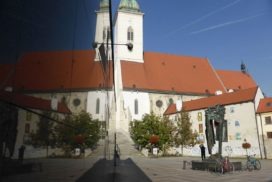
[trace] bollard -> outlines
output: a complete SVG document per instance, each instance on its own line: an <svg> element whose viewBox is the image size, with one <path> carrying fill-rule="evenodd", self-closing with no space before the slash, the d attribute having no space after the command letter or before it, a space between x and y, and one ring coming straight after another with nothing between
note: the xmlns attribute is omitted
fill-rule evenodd
<svg viewBox="0 0 272 182"><path fill-rule="evenodd" d="M186 169L186 165L187 161L183 161L183 169L185 170Z"/></svg>

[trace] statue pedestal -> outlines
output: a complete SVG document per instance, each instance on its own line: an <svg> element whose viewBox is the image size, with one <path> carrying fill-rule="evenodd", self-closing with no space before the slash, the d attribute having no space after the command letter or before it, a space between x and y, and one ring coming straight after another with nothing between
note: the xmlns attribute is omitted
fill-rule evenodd
<svg viewBox="0 0 272 182"><path fill-rule="evenodd" d="M215 169L216 163L217 163L215 159L206 159L202 161L192 161L192 169L195 170L207 170L211 171ZM234 170L237 171L243 170L242 169L242 162L238 161L236 162L231 162L234 166Z"/></svg>

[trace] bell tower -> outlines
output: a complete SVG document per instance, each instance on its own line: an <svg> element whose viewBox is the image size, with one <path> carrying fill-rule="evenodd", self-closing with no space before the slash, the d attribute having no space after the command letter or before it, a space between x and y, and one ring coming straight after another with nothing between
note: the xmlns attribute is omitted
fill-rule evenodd
<svg viewBox="0 0 272 182"><path fill-rule="evenodd" d="M144 14L140 11L140 7L137 1L135 0L121 0L117 11L115 25L115 43L118 44L128 44L133 45L133 49L128 49L128 47L126 46L116 46L116 55L118 60L132 61L139 62L143 62L143 16Z"/></svg>
<svg viewBox="0 0 272 182"><path fill-rule="evenodd" d="M108 60L111 60L111 49L110 45L111 39L110 34L111 36L110 29L110 25L109 6L109 0L100 0L99 10L95 12L97 16L96 25L95 39L94 43L99 43L95 45L92 46L96 49L96 55L95 60L97 61L101 60L100 55L98 48L100 47L101 43L104 43L106 48L107 41L109 43L108 52Z"/></svg>

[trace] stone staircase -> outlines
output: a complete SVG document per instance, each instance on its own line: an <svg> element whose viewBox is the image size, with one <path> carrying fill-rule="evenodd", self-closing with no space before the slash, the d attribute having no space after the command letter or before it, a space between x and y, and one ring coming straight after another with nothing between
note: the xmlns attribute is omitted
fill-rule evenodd
<svg viewBox="0 0 272 182"><path fill-rule="evenodd" d="M120 153L120 158L122 159L126 159L135 155L140 155L140 153L136 148L135 150L134 144L129 135L130 134L123 131L118 131L116 134L117 143Z"/></svg>

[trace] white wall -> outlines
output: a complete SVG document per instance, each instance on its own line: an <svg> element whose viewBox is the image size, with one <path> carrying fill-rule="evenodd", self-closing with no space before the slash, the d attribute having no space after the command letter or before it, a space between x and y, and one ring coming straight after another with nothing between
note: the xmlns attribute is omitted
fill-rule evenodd
<svg viewBox="0 0 272 182"><path fill-rule="evenodd" d="M130 113L132 117L132 120L137 119L137 120L141 120L144 114L149 114L150 112L150 100L149 95L148 93L132 91L123 91L124 107L124 108L129 109ZM135 109L134 104L135 100L138 100L138 114L135 114Z"/></svg>
<svg viewBox="0 0 272 182"><path fill-rule="evenodd" d="M169 100L172 99L174 104L177 100L188 101L197 99L202 98L204 97L202 96L195 96L189 95L171 94L167 94L153 93L149 93L150 101L150 108L151 112L153 112L157 115L162 116L164 112L165 112L168 107L170 103ZM159 100L163 101L162 102L162 107L158 108L160 107L156 106L156 102Z"/></svg>
<svg viewBox="0 0 272 182"><path fill-rule="evenodd" d="M225 106L226 111L225 112L225 118L228 123L228 142L223 142L222 149L223 156L227 156L229 155L233 157L244 157L247 151L242 148L242 144L245 138L251 145L251 147L248 151L249 154L256 154L257 157L260 157L260 152L258 140L257 130L255 116L255 111L253 102L248 102L246 103L237 104ZM192 130L199 132L199 124L203 124L203 133L200 133L205 136L205 110L198 110L189 112L191 120L192 126ZM194 147L184 149L184 155L195 156L200 156L200 152L198 144ZM213 148L213 154L218 152L218 143L217 141ZM202 113L202 121L198 121L198 112ZM206 142L206 136L204 144L206 145L206 154L208 154ZM239 125L240 126L236 125L238 120ZM240 138L238 134L238 133L240 133Z"/></svg>
<svg viewBox="0 0 272 182"><path fill-rule="evenodd" d="M265 157L265 153L266 151L266 156L268 159L272 159L272 139L267 137L267 132L272 132L272 124L266 124L265 122L265 118L267 117L271 117L272 119L272 112L268 112L266 113L262 113L257 115L257 119L258 119L260 135L261 147L263 153L263 157Z"/></svg>
<svg viewBox="0 0 272 182"><path fill-rule="evenodd" d="M113 93L111 92L108 93L108 98L107 96L107 92L104 90L100 90L102 91L92 91L88 92L87 101L87 107L86 111L90 113L94 119L97 119L101 121L105 121L107 119L106 116L106 105L109 105L109 108L111 108L112 104L111 102L113 97ZM97 115L96 110L96 104L98 98L100 101L99 113Z"/></svg>

